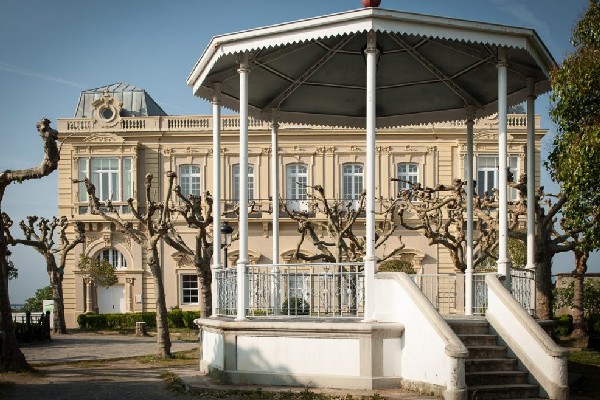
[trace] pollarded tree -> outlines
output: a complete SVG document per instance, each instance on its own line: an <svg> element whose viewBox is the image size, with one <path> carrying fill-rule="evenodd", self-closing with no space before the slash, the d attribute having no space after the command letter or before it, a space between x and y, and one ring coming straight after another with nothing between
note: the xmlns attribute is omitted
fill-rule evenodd
<svg viewBox="0 0 600 400"><path fill-rule="evenodd" d="M185 220L189 227L196 229L195 240L195 250L186 251L185 254L194 257L194 265L198 274L201 292L202 294L200 310L203 318L210 317L212 312L212 282L211 261L213 254L213 244L209 234L209 229L213 222L212 211L213 200L210 192L205 192L204 197L204 201L207 210L203 211L201 196L191 196L187 197L182 194L179 185L174 186L174 192L182 204L174 208Z"/></svg>
<svg viewBox="0 0 600 400"><path fill-rule="evenodd" d="M544 192L544 188L540 187L536 195L535 214L535 245L536 285L536 312L538 317L542 319L551 319L552 283L551 279L552 271L552 259L557 254L572 251L579 248L586 248L586 233L597 226L600 215L600 208L586 210L590 212L575 225L564 212L568 199L564 193L552 194ZM526 183L526 176L522 175L518 184L510 182L510 186L518 190L519 200L510 203L508 207L510 219L513 227L519 219L524 220L527 212L526 201L527 194ZM513 228L509 232L509 236L527 243L527 233Z"/></svg>
<svg viewBox="0 0 600 400"><path fill-rule="evenodd" d="M366 192L362 192L357 201L339 200L333 200L325 198L325 189L320 185L308 186L312 191L307 193L309 200L316 211L325 215L326 221L317 221L309 216L308 212L304 211L290 210L282 199L280 203L287 215L298 223L298 229L300 236L294 255L297 259L307 261L321 261L331 263L340 263L346 261L363 261L365 254L365 239L357 235L353 229L358 218L364 214L365 206ZM379 214L384 216L376 232L376 238L375 249L382 247L394 233L397 227L393 219L397 206L393 204L384 208ZM307 238L320 251L313 255L306 255L301 250L302 245ZM384 255L380 261L388 260L404 248L404 244L400 241L399 245L389 253ZM321 232L326 232L328 240L322 238Z"/></svg>
<svg viewBox="0 0 600 400"><path fill-rule="evenodd" d="M575 48L574 52L565 59L561 67L553 71L551 75L553 93L551 97L553 104L550 114L558 129L547 164L554 180L558 182L565 198L564 206L561 211L565 219L562 227L567 231L589 226L581 232L583 237L577 249L585 253L600 247L600 228L596 222L590 226L600 205L600 0L589 0L588 8L573 30L571 42Z"/></svg>
<svg viewBox="0 0 600 400"><path fill-rule="evenodd" d="M407 189L402 189L393 201L397 204L399 221L401 226L408 230L421 232L428 240L430 245L441 245L449 250L452 262L456 271L464 272L466 268L466 230L464 229L466 221L466 193L464 189L466 183L456 178L451 186L438 185L434 188L423 187L418 183L414 183ZM474 218L478 229L474 231L473 246L473 252L474 256L473 265L475 267L489 257L496 258L494 251L498 244L498 218L495 203L495 198L486 196L482 198L475 196L474 201Z"/></svg>
<svg viewBox="0 0 600 400"><path fill-rule="evenodd" d="M31 369L19 348L14 330L8 287L9 266L7 257L10 253L8 249L9 243L4 234L5 230L3 218L0 218L0 331L4 331L4 351L0 353L0 371ZM21 170L6 170L0 173L0 215L2 211L2 202L7 187L14 182L22 182L26 180L39 179L49 175L58 168L59 152L57 144L58 132L50 127L50 120L42 119L37 125L37 129L43 141L44 156L39 166Z"/></svg>
<svg viewBox="0 0 600 400"><path fill-rule="evenodd" d="M127 235L138 244L146 246L146 263L153 276L155 294L157 333L157 355L162 358L171 357L171 344L168 324L164 285L158 247L161 240L177 250L187 254L191 251L174 229L171 220L172 209L165 205L171 203L175 173L167 172L168 184L167 194L164 202L157 202L152 199L152 186L153 174L147 174L144 182L146 198L146 202L143 213L135 205L133 199L128 199L128 204L134 219L126 220L115 210L109 201L103 206L95 194L95 187L88 178L81 181L73 179L73 183L84 182L87 192L91 213L100 215L106 220L113 223L118 231Z"/></svg>
<svg viewBox="0 0 600 400"><path fill-rule="evenodd" d="M66 258L69 252L85 241L85 229L82 222L76 221L73 225L76 236L72 241L68 239L67 230L70 225L66 217L48 219L35 216L28 216L27 223L23 220L19 224L25 238L14 238L7 229L6 236L12 245L20 244L31 247L44 257L46 268L53 293L54 306L53 311L53 333L58 334L67 334L64 312L63 280ZM9 228L13 223L7 215L3 214L5 228ZM58 239L58 244L55 240L55 233ZM58 263L56 258L58 254Z"/></svg>

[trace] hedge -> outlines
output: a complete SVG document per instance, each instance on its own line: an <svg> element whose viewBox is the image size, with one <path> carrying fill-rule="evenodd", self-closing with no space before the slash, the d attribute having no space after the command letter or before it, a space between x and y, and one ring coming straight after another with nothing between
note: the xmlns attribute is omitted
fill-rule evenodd
<svg viewBox="0 0 600 400"><path fill-rule="evenodd" d="M112 314L100 314L88 313L78 315L77 319L80 329L91 330L110 330L135 329L136 322L145 322L148 328L156 328L156 312L142 312L140 313ZM183 311L179 309L169 311L167 316L170 328L194 328L193 320L200 317L200 311Z"/></svg>

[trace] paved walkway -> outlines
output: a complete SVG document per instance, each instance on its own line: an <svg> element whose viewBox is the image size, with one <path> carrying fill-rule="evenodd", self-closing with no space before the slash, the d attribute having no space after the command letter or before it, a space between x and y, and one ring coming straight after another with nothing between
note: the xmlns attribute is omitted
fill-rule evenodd
<svg viewBox="0 0 600 400"><path fill-rule="evenodd" d="M83 397L103 399L110 398L121 398L150 400L171 397L159 375L161 371L152 370L147 367L139 367L126 360L122 360L103 366L90 368L74 366L67 364L44 369L44 375L32 384L9 387L4 396L0 389L0 399L23 400L33 400L39 398L79 399ZM21 349L30 363L69 362L87 360L115 359L155 354L157 341L152 337L137 337L130 335L109 335L86 333L77 333L61 336L55 335L50 343L25 345ZM218 397L216 391L241 390L257 390L259 386L245 385L223 385L200 373L195 366L186 365L168 368L169 371L178 375L190 391L201 392L200 398L208 400ZM355 398L377 394L388 399L416 400L430 400L438 398L427 396L423 396L403 390L351 390L315 389L310 391L345 397L350 394ZM173 340L172 352L191 350L197 347L197 343ZM276 392L302 392L306 388L274 387L263 387L262 390ZM227 395L235 400L236 396ZM95 389L90 392L90 386Z"/></svg>

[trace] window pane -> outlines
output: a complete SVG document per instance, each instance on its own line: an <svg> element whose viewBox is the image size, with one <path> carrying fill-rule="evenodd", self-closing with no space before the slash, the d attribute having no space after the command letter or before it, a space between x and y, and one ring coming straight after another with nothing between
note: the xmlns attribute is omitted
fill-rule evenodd
<svg viewBox="0 0 600 400"><path fill-rule="evenodd" d="M181 189L181 193L186 197L191 195L196 196L200 196L201 193L200 168L198 165L181 165L179 168L179 185Z"/></svg>
<svg viewBox="0 0 600 400"><path fill-rule="evenodd" d="M399 163L397 167L397 177L400 181L398 183L398 190L409 189L411 184L418 182L418 164L414 163Z"/></svg>
<svg viewBox="0 0 600 400"><path fill-rule="evenodd" d="M78 179L81 180L88 178L88 173L87 168L88 158L79 158L78 161ZM87 193L85 185L82 181L79 185L79 201L87 201Z"/></svg>
<svg viewBox="0 0 600 400"><path fill-rule="evenodd" d="M123 202L133 197L133 193L132 170L132 158L128 157L123 158L123 197L124 195Z"/></svg>

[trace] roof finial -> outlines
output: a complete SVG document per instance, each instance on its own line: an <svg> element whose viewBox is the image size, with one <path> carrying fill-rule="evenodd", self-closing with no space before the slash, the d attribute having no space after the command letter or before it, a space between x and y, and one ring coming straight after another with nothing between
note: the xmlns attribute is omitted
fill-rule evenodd
<svg viewBox="0 0 600 400"><path fill-rule="evenodd" d="M381 1L382 0L361 0L362 3L364 8L374 7L378 7L380 5Z"/></svg>

